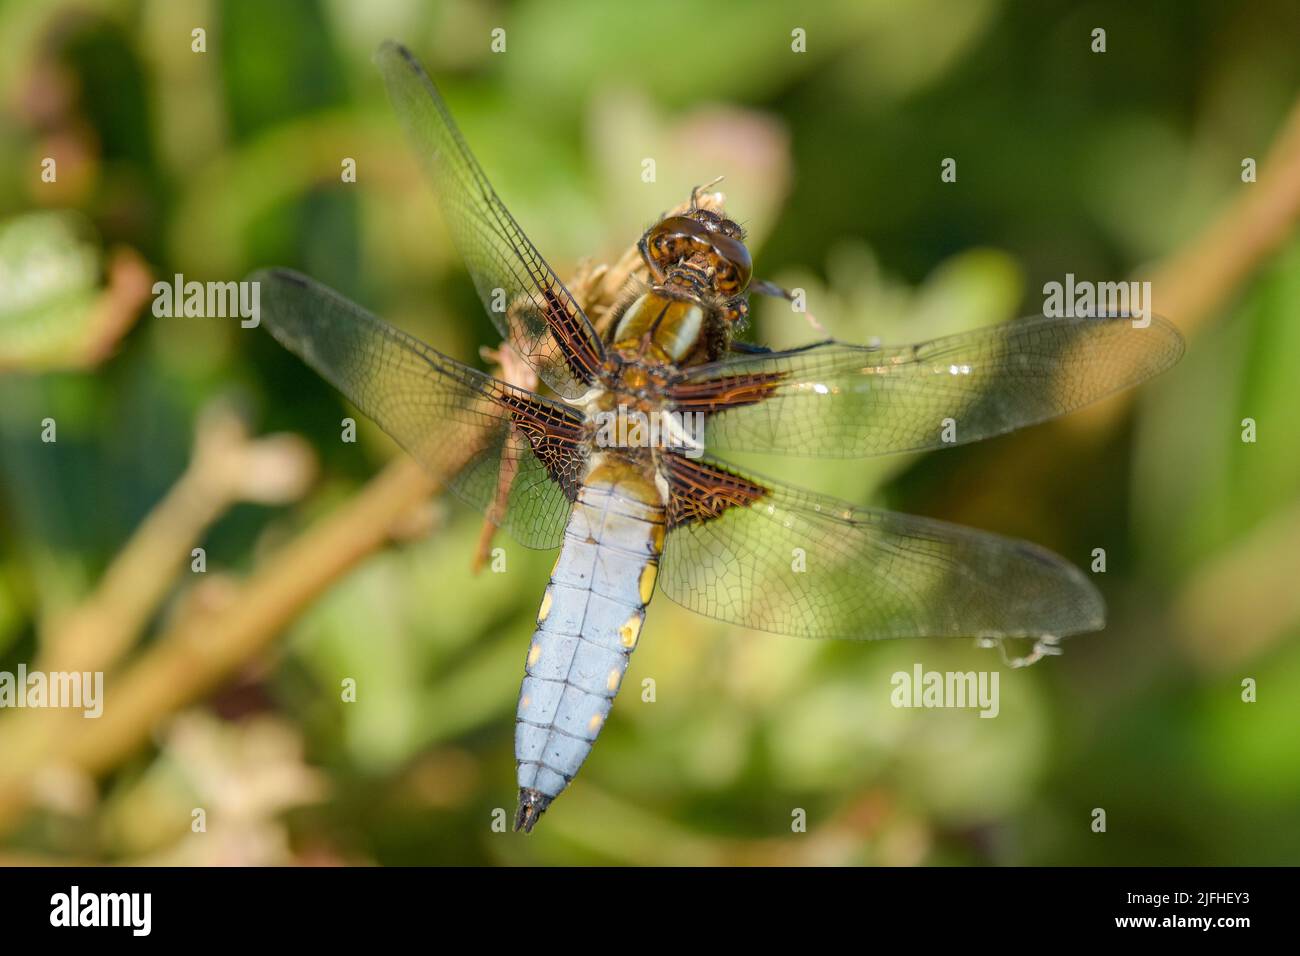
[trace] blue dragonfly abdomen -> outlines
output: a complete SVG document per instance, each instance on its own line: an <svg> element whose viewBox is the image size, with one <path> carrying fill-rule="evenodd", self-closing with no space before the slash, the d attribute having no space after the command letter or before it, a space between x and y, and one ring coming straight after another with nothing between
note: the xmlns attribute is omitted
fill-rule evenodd
<svg viewBox="0 0 1300 956"><path fill-rule="evenodd" d="M530 830L540 815L576 775L604 725L638 639L655 582L665 534L665 505L655 482L629 461L618 456L596 455L578 494L539 613L537 627L529 650L516 719L516 752L519 792L515 829Z"/></svg>

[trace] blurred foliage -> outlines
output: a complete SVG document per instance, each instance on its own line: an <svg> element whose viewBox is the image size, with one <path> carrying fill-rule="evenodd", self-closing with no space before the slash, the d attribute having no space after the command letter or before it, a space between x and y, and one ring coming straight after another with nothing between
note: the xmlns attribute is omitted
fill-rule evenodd
<svg viewBox="0 0 1300 956"><path fill-rule="evenodd" d="M42 212L16 218L0 227L0 337L5 353L0 355L0 365L35 367L56 357L67 341L78 341L84 333L82 326L91 316L100 273L98 244L87 241L76 218L56 212Z"/></svg>
<svg viewBox="0 0 1300 956"><path fill-rule="evenodd" d="M344 402L264 333L209 319L154 317L138 294L141 276L227 281L271 263L301 269L455 357L475 362L479 345L497 345L368 62L382 38L401 38L427 64L512 212L563 276L585 255L609 261L693 186L725 173L729 208L750 230L759 276L806 289L817 321L841 340L918 341L1032 312L1042 283L1064 275L1118 277L1168 254L1242 190L1240 159L1263 156L1300 86L1295 3L1026 4L987 2L712 3L384 3L0 0L0 671L34 659L186 468L199 410L218 399L236 404L261 431L302 433L323 457L322 480L296 505L234 505L203 533L212 585L248 574L303 527L342 506L395 451L366 421L357 446L338 441ZM1300 609L1293 595L1300 535L1269 535L1270 526L1300 526L1300 243L1293 241L1196 334L1180 368L1144 389L1128 420L1093 442L1068 421L944 454L857 462L742 462L822 491L1029 538L1086 565L1095 546L1107 549L1108 630L1068 642L1065 655L1025 671L1002 670L1000 718L890 707L890 675L901 669L990 669L997 659L965 643L819 644L737 631L657 599L610 723L579 778L528 839L492 831L493 811L515 801L512 719L526 646L551 559L501 538L507 572L470 575L481 520L438 502L425 535L376 555L338 582L273 646L207 698L160 720L150 743L96 781L52 765L36 784L37 806L0 836L0 857L195 863L1295 863L1300 857ZM821 336L781 303L760 303L753 339L790 346ZM188 571L180 573L150 633L203 601ZM790 834L791 808L808 810L809 834ZM939 183L944 156L958 157L958 182ZM1092 27L1108 29L1108 52L1089 52ZM190 832L193 807L207 807L208 833ZM341 158L356 159L358 183L340 183ZM1108 833L1090 832L1092 808L1107 809ZM790 53L792 28L807 30L807 54ZM507 52L492 54L489 31L506 28ZM1245 677L1259 682L1258 703L1240 702ZM339 702L342 679L357 680L357 702ZM207 53L191 52L191 30L207 29ZM58 420L58 444L41 441L45 417ZM1258 422L1258 442L1241 442L1242 418ZM657 181L641 181L643 158L656 159ZM43 158L57 161L57 181L41 181ZM658 687L653 705L637 692L648 676Z"/></svg>

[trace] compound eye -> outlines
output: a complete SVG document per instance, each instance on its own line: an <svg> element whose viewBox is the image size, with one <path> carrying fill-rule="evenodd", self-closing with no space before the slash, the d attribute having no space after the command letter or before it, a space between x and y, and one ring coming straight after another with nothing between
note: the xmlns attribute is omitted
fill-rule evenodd
<svg viewBox="0 0 1300 956"><path fill-rule="evenodd" d="M747 248L742 241L716 233L709 238L715 253L731 268L727 270L719 269L719 288L725 293L731 295L738 294L746 289L750 281L752 273L752 261Z"/></svg>
<svg viewBox="0 0 1300 956"><path fill-rule="evenodd" d="M690 218L679 216L667 217L652 229L649 240L653 244L656 240L665 239L685 239L695 241L706 241L709 235L708 230L700 223Z"/></svg>
<svg viewBox="0 0 1300 956"><path fill-rule="evenodd" d="M708 232L700 223L684 216L672 216L664 219L651 230L647 242L651 257L661 269L690 255L692 247L708 249Z"/></svg>

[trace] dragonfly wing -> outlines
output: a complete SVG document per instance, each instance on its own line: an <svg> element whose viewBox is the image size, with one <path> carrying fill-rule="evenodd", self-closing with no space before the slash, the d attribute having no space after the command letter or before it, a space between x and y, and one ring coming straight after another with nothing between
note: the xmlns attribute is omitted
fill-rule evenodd
<svg viewBox="0 0 1300 956"><path fill-rule="evenodd" d="M1062 415L1149 378L1172 366L1183 353L1183 339L1173 325L1158 316L1140 329L1129 318L1075 319L1038 316L905 347L870 347L831 342L785 352L740 356L692 369L669 394L678 409L707 413L706 446L713 450L771 452L810 457L858 457L921 450L976 441Z"/></svg>
<svg viewBox="0 0 1300 956"><path fill-rule="evenodd" d="M566 406L497 380L452 359L387 324L335 292L293 271L277 269L260 272L251 277L261 285L261 318L277 340L323 376L465 502L491 515L526 547L558 547L580 477L582 460L577 441L583 424ZM508 508L503 516L492 513L500 488L508 484Z"/></svg>
<svg viewBox="0 0 1300 956"><path fill-rule="evenodd" d="M657 581L670 599L698 613L755 629L807 637L865 639L926 636L1013 637L1058 637L1102 628L1106 613L1100 595L1079 569L1037 545L934 520L853 505L731 469L707 457L693 461L672 453L665 456L670 490L670 527Z"/></svg>
<svg viewBox="0 0 1300 956"><path fill-rule="evenodd" d="M436 86L406 48L388 41L375 56L395 110L436 189L449 230L466 263L478 291L495 326L555 392L567 398L579 397L593 381L604 359L603 345L578 303L540 255L499 198L465 142Z"/></svg>

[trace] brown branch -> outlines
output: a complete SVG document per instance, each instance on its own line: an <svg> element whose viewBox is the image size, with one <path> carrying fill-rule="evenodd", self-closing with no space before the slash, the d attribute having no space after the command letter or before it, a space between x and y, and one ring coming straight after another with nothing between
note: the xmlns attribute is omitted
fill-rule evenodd
<svg viewBox="0 0 1300 956"><path fill-rule="evenodd" d="M1259 267L1293 235L1300 216L1300 98L1295 102L1264 162L1260 166L1256 183L1241 183L1238 197L1197 236L1167 257L1150 276L1154 311L1172 321L1189 339L1236 295ZM1096 437L1117 418L1139 392L1129 389L1069 417L1064 424L1081 435Z"/></svg>
<svg viewBox="0 0 1300 956"><path fill-rule="evenodd" d="M1280 511L1217 556L1200 564L1181 589L1173 606L1171 630L1197 663L1209 671L1223 671L1259 657L1269 648L1284 639L1300 617L1300 591L1295 586L1296 568L1300 566L1300 502Z"/></svg>
<svg viewBox="0 0 1300 956"><path fill-rule="evenodd" d="M319 595L389 540L391 527L410 509L436 491L436 483L411 460L404 458L394 461L343 508L326 517L263 564L220 611L180 621L122 673L106 683L103 715L96 720L84 719L79 712L52 710L15 711L7 722L7 733L0 740L0 833L14 825L30 805L32 779L45 766L69 766L91 774L107 770L146 743L157 720L195 700L231 676L241 664L270 645L286 626Z"/></svg>
<svg viewBox="0 0 1300 956"><path fill-rule="evenodd" d="M1300 100L1296 101L1264 162L1259 166L1257 183L1240 185L1240 196L1196 238L1168 258L1151 278L1156 310L1176 323L1189 335L1237 292L1253 272L1292 235L1300 216Z"/></svg>
<svg viewBox="0 0 1300 956"><path fill-rule="evenodd" d="M213 405L199 417L194 455L185 472L159 504L153 509L107 569L93 593L78 606L52 622L37 669L44 671L97 671L107 669L128 652L171 589L176 576L207 529L236 502L284 503L302 497L316 471L315 456L305 442L294 436L283 435L251 440L241 420L227 408Z"/></svg>

